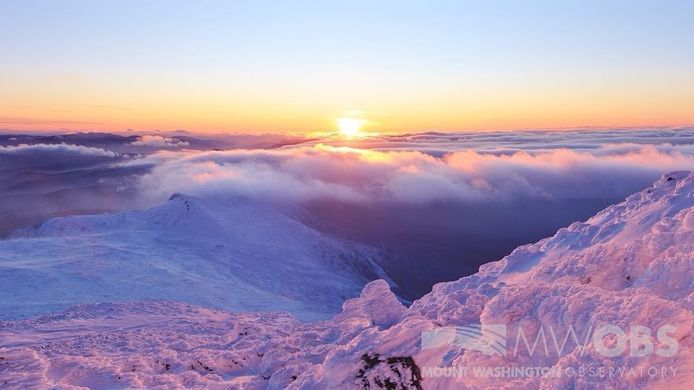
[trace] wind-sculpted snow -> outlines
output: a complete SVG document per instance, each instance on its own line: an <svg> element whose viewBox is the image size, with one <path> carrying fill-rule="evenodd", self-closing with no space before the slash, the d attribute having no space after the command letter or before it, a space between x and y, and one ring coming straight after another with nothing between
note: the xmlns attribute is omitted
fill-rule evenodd
<svg viewBox="0 0 694 390"><path fill-rule="evenodd" d="M454 282L437 284L432 292L405 309L381 280L369 283L359 297L343 303L343 312L327 322L302 323L282 314L237 314L172 303L133 303L78 306L61 314L0 324L0 384L12 388L28 387L159 388L181 387L270 389L293 388L421 388L432 389L455 388L689 388L694 380L692 280L694 245L694 173L667 174L653 186L581 223L576 223L539 242L519 248L500 261L484 265L478 273ZM423 333L436 334L452 327L471 329L503 325L507 331L505 350L493 353L469 344L452 342L424 345ZM605 324L626 330L627 349L611 357L597 343L582 341L589 330ZM521 344L519 352L513 349L521 328L531 345L541 330L558 332L560 340L571 327L582 342L569 341L558 351L547 334L548 351L541 341L533 354ZM656 330L666 326L667 337L653 340L650 349L630 350L644 340L627 331L634 325ZM550 368L546 374L506 376L484 375L484 368ZM581 368L602 368L601 375L570 373ZM609 337L604 342L613 351L619 340Z"/></svg>
<svg viewBox="0 0 694 390"><path fill-rule="evenodd" d="M370 247L325 236L276 210L244 199L206 200L175 194L166 204L144 211L131 211L112 215L80 216L53 219L40 226L15 233L11 239L0 242L0 320L60 310L79 303L165 299L237 311L288 311L303 319L327 318L337 313L344 299L356 296L367 281L385 277L379 266L380 252Z"/></svg>

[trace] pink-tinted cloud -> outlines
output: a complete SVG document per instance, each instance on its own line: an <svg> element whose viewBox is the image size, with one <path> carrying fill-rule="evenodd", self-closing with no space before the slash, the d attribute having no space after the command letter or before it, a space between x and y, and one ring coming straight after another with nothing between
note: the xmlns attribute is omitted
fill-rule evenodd
<svg viewBox="0 0 694 390"><path fill-rule="evenodd" d="M379 201L418 203L453 200L465 202L486 202L528 197L545 199L606 197L624 194L637 189L667 171L694 169L694 148L689 146L618 144L581 151L562 149L535 151L514 151L507 153L489 153L470 150L454 152L438 157L415 151L373 151L321 145L275 150L237 150L217 152L161 152L149 157L156 165L150 174L143 177L141 184L148 197L164 198L172 192L185 192L194 195L218 196L237 195L280 201L296 201L325 198L356 202Z"/></svg>
<svg viewBox="0 0 694 390"><path fill-rule="evenodd" d="M62 144L25 144L14 146L4 146L0 145L0 154L11 155L17 155L21 154L32 155L35 159L42 158L41 154L47 154L68 155L70 154L77 155L103 157L116 157L117 153L105 149L85 146L60 143Z"/></svg>
<svg viewBox="0 0 694 390"><path fill-rule="evenodd" d="M178 139L174 138L165 137L157 135L142 135L135 141L130 144L140 146L145 146L157 148L169 148L184 147L189 145L189 143Z"/></svg>

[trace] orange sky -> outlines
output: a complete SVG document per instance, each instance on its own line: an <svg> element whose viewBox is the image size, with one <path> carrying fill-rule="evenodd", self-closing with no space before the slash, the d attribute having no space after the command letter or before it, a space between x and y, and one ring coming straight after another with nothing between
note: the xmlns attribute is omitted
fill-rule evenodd
<svg viewBox="0 0 694 390"><path fill-rule="evenodd" d="M585 126L624 127L634 126L694 125L694 90L680 91L672 87L667 94L644 90L615 96L604 91L587 91L583 94L557 94L550 91L534 91L517 95L485 96L481 94L474 97L461 96L451 93L426 99L383 99L382 103L365 96L361 106L329 102L274 101L262 99L244 100L232 94L226 96L198 94L194 96L168 97L150 90L145 92L132 91L133 97L102 96L96 91L77 91L80 83L71 81L66 94L64 89L44 89L42 94L26 91L0 96L0 128L24 130L89 130L122 131L128 129L143 130L170 130L185 129L198 132L284 132L299 133L335 130L337 117L357 116L366 120L364 131L391 132L436 130L442 131L580 127Z"/></svg>
<svg viewBox="0 0 694 390"><path fill-rule="evenodd" d="M22 130L186 130L199 132L306 133L336 130L336 118L355 115L367 121L364 130L377 132L487 130L582 127L678 126L694 124L694 51L691 44L694 28L689 19L694 7L686 2L669 4L584 2L512 2L496 5L473 2L350 2L346 4L302 2L216 2L177 4L156 0L146 3L128 0L97 5L87 2L41 2L40 12L30 2L0 2L0 14L10 16L0 27L0 128Z"/></svg>

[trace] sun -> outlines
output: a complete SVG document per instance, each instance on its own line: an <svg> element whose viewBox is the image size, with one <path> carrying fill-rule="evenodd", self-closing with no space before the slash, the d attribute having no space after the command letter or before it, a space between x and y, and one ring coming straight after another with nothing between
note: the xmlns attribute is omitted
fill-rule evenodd
<svg viewBox="0 0 694 390"><path fill-rule="evenodd" d="M361 132L361 128L364 124L365 120L357 118L349 117L343 117L336 120L339 128L340 132L344 137L351 138L359 136Z"/></svg>

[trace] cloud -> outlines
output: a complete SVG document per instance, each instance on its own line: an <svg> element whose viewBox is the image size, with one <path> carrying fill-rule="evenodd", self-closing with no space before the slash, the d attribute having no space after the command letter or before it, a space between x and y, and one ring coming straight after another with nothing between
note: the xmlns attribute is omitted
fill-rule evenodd
<svg viewBox="0 0 694 390"><path fill-rule="evenodd" d="M175 148L188 146L190 144L188 142L184 141L174 138L163 137L158 135L143 135L136 140L131 143L133 145L140 146L144 146L158 148Z"/></svg>
<svg viewBox="0 0 694 390"><path fill-rule="evenodd" d="M174 191L203 196L229 196L238 195L277 201L298 201L328 198L353 202L424 203L442 201L457 201L471 203L506 201L525 198L542 199L597 198L620 197L639 189L669 170L694 169L694 147L690 145L643 145L631 144L600 145L594 149L576 150L564 148L529 151L517 150L490 152L467 150L435 156L419 151L378 151L320 145L274 150L237 150L217 152L159 152L148 158L156 167L141 179L143 192L154 199L163 199Z"/></svg>
<svg viewBox="0 0 694 390"><path fill-rule="evenodd" d="M100 148L67 144L50 144L39 143L31 145L0 146L0 237L15 229L42 222L47 218L55 216L101 212L133 207L133 200L138 199L135 184L138 178L147 171L148 167L133 163L126 167L122 166L122 162L131 160L129 156Z"/></svg>
<svg viewBox="0 0 694 390"><path fill-rule="evenodd" d="M599 149L604 146L618 144L655 145L694 145L694 129L690 128L664 129L629 129L602 130L525 131L503 132L476 132L442 133L435 132L371 137L358 140L331 140L330 144L338 146L356 146L360 148L380 150L398 150L417 151L438 156L463 150L475 150L480 152L509 153L515 151L536 151L560 149L585 150ZM325 140L319 140L315 143L325 142Z"/></svg>
<svg viewBox="0 0 694 390"><path fill-rule="evenodd" d="M91 210L99 210L106 191L115 191L112 196L120 199L109 204L109 209L140 208L152 206L165 201L171 193L180 192L198 196L223 197L243 196L267 201L295 203L331 200L356 204L429 205L445 202L476 206L552 201L554 205L566 201L596 200L593 204L608 204L643 188L667 171L694 169L694 130L685 129L656 131L614 131L427 134L379 137L351 142L356 146L372 145L373 150L342 146L339 140L323 139L332 145L307 143L270 149L238 149L222 151L193 150L192 144L184 150L152 147L134 154L115 143L111 152L111 141L91 135L79 138L93 146L41 142L31 145L0 146L0 198L10 196L20 201L19 193L48 194L56 193L67 194L59 208L65 213L89 203ZM169 137L151 135L140 138L143 143L170 144ZM87 193L90 202L78 201L80 191ZM46 176L38 181L36 174Z"/></svg>
<svg viewBox="0 0 694 390"><path fill-rule="evenodd" d="M23 144L15 146L0 146L0 154L9 155L31 154L36 156L37 153L50 154L76 154L85 156L108 157L115 157L119 155L114 152L100 148L91 147L79 145L75 145L63 143L57 144L43 144Z"/></svg>
<svg viewBox="0 0 694 390"><path fill-rule="evenodd" d="M29 172L33 169L40 169L45 172L57 172L68 170L81 169L116 163L130 157L108 150L95 147L62 143L54 144L36 143L38 144L23 144L11 146L0 146L0 181L6 175L18 174Z"/></svg>

